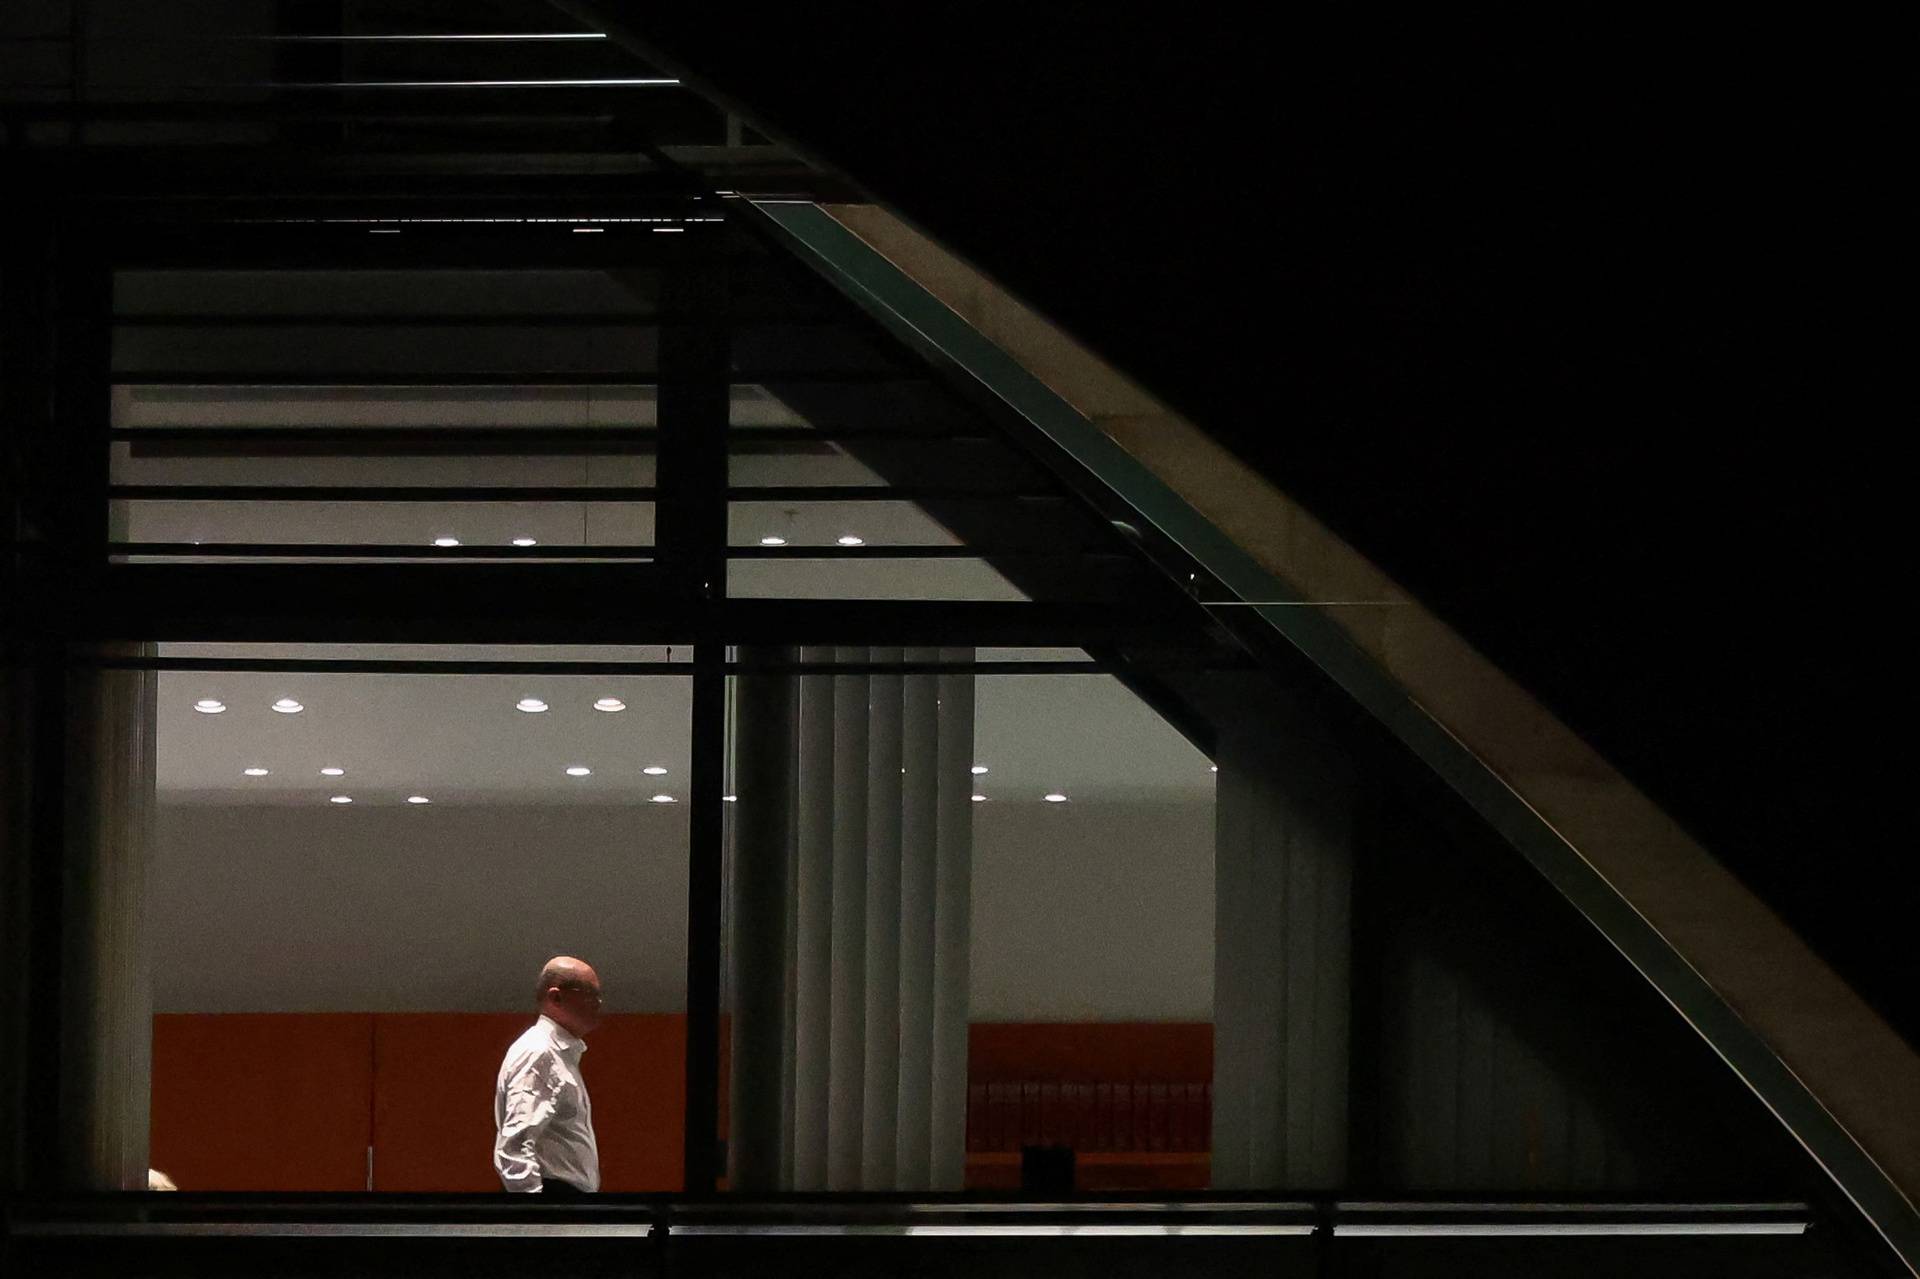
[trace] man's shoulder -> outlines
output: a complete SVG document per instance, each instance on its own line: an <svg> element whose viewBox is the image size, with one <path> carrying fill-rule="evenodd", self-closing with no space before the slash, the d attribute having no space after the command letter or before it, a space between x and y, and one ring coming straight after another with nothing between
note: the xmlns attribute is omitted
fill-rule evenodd
<svg viewBox="0 0 1920 1279"><path fill-rule="evenodd" d="M550 1033L542 1022L536 1021L523 1032L507 1050L503 1058L503 1067L516 1064L523 1064L540 1056L553 1054L555 1050Z"/></svg>

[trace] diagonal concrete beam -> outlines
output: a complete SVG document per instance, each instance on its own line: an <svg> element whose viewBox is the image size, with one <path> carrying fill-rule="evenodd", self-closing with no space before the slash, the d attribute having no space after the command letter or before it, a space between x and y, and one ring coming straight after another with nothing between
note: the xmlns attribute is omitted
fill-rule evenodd
<svg viewBox="0 0 1920 1279"><path fill-rule="evenodd" d="M877 205L756 205L802 257L901 337L954 363L1018 410L1238 593L1241 599L1302 649L1427 761L1598 927L1780 1119L1916 1274L1920 1272L1920 1056L1761 901L1602 757L1441 621L1279 489L976 270Z"/></svg>

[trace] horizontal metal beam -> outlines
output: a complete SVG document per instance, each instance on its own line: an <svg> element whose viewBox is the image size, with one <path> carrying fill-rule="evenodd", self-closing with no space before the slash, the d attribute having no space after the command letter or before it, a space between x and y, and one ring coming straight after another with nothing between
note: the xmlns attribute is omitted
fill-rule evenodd
<svg viewBox="0 0 1920 1279"><path fill-rule="evenodd" d="M672 1196L596 1196L591 1200L509 1205L453 1196L312 1195L280 1200L213 1194L103 1196L92 1200L18 1199L8 1204L9 1227L22 1238L288 1237L314 1240L367 1238L638 1237L654 1231L691 1242L707 1237L858 1239L1037 1237L1073 1238L1311 1236L1324 1231L1332 1237L1434 1234L1461 1236L1798 1236L1816 1222L1816 1213L1805 1203L1750 1205L1692 1204L1382 1204L1353 1209L1331 1201L1167 1196L1099 1202L991 1201L845 1194L802 1200L793 1197L727 1202Z"/></svg>
<svg viewBox="0 0 1920 1279"><path fill-rule="evenodd" d="M107 497L127 501L342 502L632 503L657 501L661 491L657 486L329 486L214 484L147 485L119 484L108 486ZM727 488L728 500L741 502L824 503L924 502L1011 503L1040 503L1065 501L1064 495L1045 492L997 492L935 487L893 488L882 485L824 486L741 486Z"/></svg>
<svg viewBox="0 0 1920 1279"><path fill-rule="evenodd" d="M692 678L692 662L453 660L241 658L192 658L159 656L137 658L81 657L77 664L101 669L215 673L268 673L406 675L505 675L663 677ZM983 676L1014 676L1110 674L1122 667L1097 661L994 660L967 662L723 662L727 674L868 675L969 674Z"/></svg>
<svg viewBox="0 0 1920 1279"><path fill-rule="evenodd" d="M108 486L108 498L133 501L303 502L372 502L397 503L478 502L492 503L627 503L656 501L660 490L653 486L382 486L178 485L144 485L120 484Z"/></svg>
<svg viewBox="0 0 1920 1279"><path fill-rule="evenodd" d="M132 368L114 370L110 375L115 386L201 386L274 388L374 386L378 387L557 386L660 386L669 384L653 369L588 369L400 371L376 370L197 370ZM923 379L897 372L847 372L823 373L816 370L742 370L730 374L732 385L865 386L918 383Z"/></svg>
<svg viewBox="0 0 1920 1279"><path fill-rule="evenodd" d="M521 547L505 545L456 546L331 543L218 543L113 541L96 546L94 552L114 556L170 558L324 559L489 560L544 560L651 561L657 558L656 548L649 546L598 546L564 545Z"/></svg>
<svg viewBox="0 0 1920 1279"><path fill-rule="evenodd" d="M412 328L652 328L685 318L656 310L627 312L507 312L483 314L389 313L362 311L350 313L194 313L172 312L120 313L114 317L115 328L340 328L363 329ZM733 312L727 318L733 327L819 328L842 325L842 319L808 311L783 312ZM577 224L592 224L588 218Z"/></svg>
<svg viewBox="0 0 1920 1279"><path fill-rule="evenodd" d="M979 647L1078 647L1104 644L1165 654L1214 651L1190 614L1131 602L1111 604L978 601L769 600L699 601L658 563L448 564L431 567L384 564L202 564L109 565L74 575L72 615L35 620L76 640L137 639L156 642L531 644L973 645Z"/></svg>
<svg viewBox="0 0 1920 1279"><path fill-rule="evenodd" d="M511 456L515 457L651 455L658 451L658 428L633 426L577 428L427 426L387 428L331 427L197 427L111 428L108 439L128 444L133 457L202 458L312 456L348 458L386 456ZM961 431L909 428L878 430L827 425L819 427L734 427L729 436L729 454L735 457L827 453L843 441L864 441L922 449L939 444L998 445L992 437Z"/></svg>

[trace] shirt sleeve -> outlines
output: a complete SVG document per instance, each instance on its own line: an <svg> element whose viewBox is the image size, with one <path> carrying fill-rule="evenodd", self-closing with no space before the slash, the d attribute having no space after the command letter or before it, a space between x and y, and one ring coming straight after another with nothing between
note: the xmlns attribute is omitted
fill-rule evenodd
<svg viewBox="0 0 1920 1279"><path fill-rule="evenodd" d="M494 1153L494 1163L507 1192L538 1192L544 1187L538 1155L538 1141L554 1116L561 1079L549 1052L536 1053L509 1078Z"/></svg>

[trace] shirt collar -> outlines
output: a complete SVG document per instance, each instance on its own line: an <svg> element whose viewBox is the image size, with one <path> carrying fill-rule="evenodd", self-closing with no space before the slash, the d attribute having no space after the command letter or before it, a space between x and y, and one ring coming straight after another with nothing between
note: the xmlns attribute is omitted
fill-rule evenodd
<svg viewBox="0 0 1920 1279"><path fill-rule="evenodd" d="M541 1014L538 1021L546 1027L549 1036L557 1050L563 1052L584 1051L586 1045L583 1039L573 1036L546 1014Z"/></svg>

